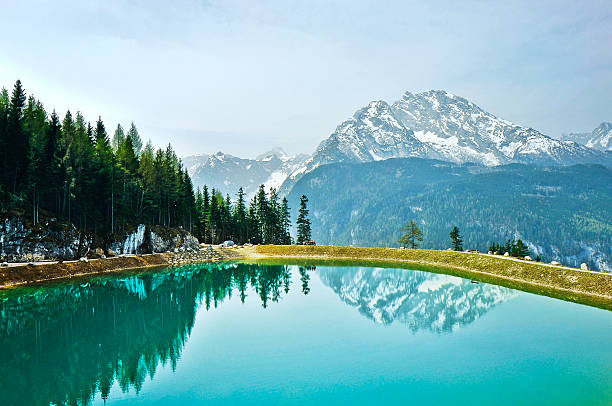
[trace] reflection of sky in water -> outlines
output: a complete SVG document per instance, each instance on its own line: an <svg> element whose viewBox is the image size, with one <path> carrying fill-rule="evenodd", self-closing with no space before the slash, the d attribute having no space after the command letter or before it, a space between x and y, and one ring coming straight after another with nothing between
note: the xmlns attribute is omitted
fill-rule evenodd
<svg viewBox="0 0 612 406"><path fill-rule="evenodd" d="M319 267L315 270L293 267L213 264L180 268L172 272L149 272L136 276L121 275L0 293L0 389L4 404L41 404L87 401L103 405L102 392L107 397L106 404L188 405L193 404L321 404L334 403L367 404L385 403L474 404L474 393L482 404L516 404L516 393L524 404L605 404L612 394L607 383L612 379L612 351L607 344L612 333L612 312L582 306L444 275L394 269Z"/></svg>

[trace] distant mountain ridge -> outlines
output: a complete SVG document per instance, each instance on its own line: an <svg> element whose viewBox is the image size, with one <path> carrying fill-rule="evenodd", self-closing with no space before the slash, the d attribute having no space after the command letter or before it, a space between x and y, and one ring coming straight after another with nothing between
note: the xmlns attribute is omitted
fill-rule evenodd
<svg viewBox="0 0 612 406"><path fill-rule="evenodd" d="M281 149L276 148L258 156L254 159L244 159L220 152L212 155L200 155L184 157L183 162L196 187L201 187L205 185L220 191L224 194L229 194L234 197L238 189L242 186L247 196L252 196L260 184L265 184L267 188L272 187L279 188L289 174L304 162L309 157L304 154L290 156Z"/></svg>
<svg viewBox="0 0 612 406"><path fill-rule="evenodd" d="M576 142L597 150L612 152L612 123L608 122L603 122L590 133L574 133L562 134L560 138L563 140L567 140Z"/></svg>
<svg viewBox="0 0 612 406"><path fill-rule="evenodd" d="M421 93L405 92L401 99L391 104L381 100L371 102L366 106L356 111L352 117L338 125L332 134L319 144L312 156L300 155L290 158L281 150L274 150L255 159L243 159L220 153L198 157L185 157L185 163L196 186L208 185L233 194L242 185L250 194L258 184L280 188L285 195L301 177L322 165L345 162L369 162L395 158L418 157L460 163L472 162L488 166L494 166L512 163L525 163L539 165L569 165L581 163L597 163L612 166L612 124L603 122L583 144L570 140L560 140L549 137L534 129L523 127L497 117L464 98L442 90L433 90Z"/></svg>

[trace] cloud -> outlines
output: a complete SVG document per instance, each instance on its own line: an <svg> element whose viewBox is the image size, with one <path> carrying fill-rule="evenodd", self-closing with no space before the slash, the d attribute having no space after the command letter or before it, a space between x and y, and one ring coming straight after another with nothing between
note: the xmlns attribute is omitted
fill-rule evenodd
<svg viewBox="0 0 612 406"><path fill-rule="evenodd" d="M110 127L135 120L159 146L186 134L200 134L179 142L178 153L216 152L220 134L233 134L227 152L239 155L252 155L252 143L257 136L266 142L280 141L289 152L310 151L344 119L372 99L395 100L406 90L446 89L473 101L495 114L553 135L564 131L587 130L610 118L612 71L611 67L612 9L608 2L590 1L588 7L574 2L462 2L290 1L140 1L64 1L13 2L3 6L0 22L4 32L20 34L0 37L0 81L7 87L18 77L49 107L81 109L91 121L101 114ZM275 145L261 145L262 151Z"/></svg>

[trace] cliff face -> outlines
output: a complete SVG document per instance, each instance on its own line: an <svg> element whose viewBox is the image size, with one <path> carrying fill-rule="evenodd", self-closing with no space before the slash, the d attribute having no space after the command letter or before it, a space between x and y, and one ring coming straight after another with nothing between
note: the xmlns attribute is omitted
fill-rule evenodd
<svg viewBox="0 0 612 406"><path fill-rule="evenodd" d="M74 225L59 222L53 219L32 225L17 217L11 217L0 221L0 261L15 262L25 262L49 260L67 260L76 259L84 256L93 257L98 257L103 254L141 254L146 253L193 250L198 249L199 241L186 230L155 226L151 227L141 224L124 234L114 236L108 246L104 246L100 243L95 243L91 235L79 232Z"/></svg>

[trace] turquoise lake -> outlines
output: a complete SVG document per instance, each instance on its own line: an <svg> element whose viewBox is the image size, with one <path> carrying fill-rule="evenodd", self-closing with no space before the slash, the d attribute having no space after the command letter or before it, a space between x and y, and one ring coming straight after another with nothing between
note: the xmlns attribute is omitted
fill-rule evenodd
<svg viewBox="0 0 612 406"><path fill-rule="evenodd" d="M363 267L256 265L239 263L216 263L76 280L0 292L0 405L90 404L95 405L219 405L238 404L261 405L323 404L514 405L612 405L612 312L447 275L412 270Z"/></svg>

